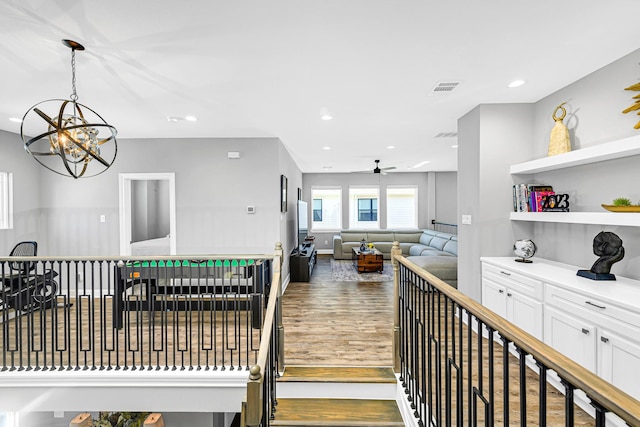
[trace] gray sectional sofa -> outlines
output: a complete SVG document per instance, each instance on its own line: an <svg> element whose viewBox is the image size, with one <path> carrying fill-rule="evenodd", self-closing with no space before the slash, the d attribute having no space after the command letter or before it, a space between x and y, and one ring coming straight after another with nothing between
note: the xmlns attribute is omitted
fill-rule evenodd
<svg viewBox="0 0 640 427"><path fill-rule="evenodd" d="M452 234L427 229L425 230L343 230L333 238L333 255L335 259L352 259L352 248L359 247L363 239L368 243L373 243L377 249L383 253L384 259L390 259L393 242L398 241L403 255L420 267L453 286L457 288L457 236Z"/></svg>

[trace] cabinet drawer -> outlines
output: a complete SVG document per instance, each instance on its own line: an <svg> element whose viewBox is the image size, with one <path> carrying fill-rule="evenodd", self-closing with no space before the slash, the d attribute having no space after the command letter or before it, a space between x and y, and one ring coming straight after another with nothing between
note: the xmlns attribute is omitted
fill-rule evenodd
<svg viewBox="0 0 640 427"><path fill-rule="evenodd" d="M536 299L542 301L543 297L543 282L523 275L510 270L483 263L482 268L482 275L487 278L495 282L505 286L524 295L526 295Z"/></svg>
<svg viewBox="0 0 640 427"><path fill-rule="evenodd" d="M637 328L640 323L640 313L630 311L624 308L602 301L595 297L560 288L552 285L547 285L545 296L545 303L579 314L586 318L591 318L596 314L606 322L613 320L619 322L624 322L628 326L632 326L638 332Z"/></svg>

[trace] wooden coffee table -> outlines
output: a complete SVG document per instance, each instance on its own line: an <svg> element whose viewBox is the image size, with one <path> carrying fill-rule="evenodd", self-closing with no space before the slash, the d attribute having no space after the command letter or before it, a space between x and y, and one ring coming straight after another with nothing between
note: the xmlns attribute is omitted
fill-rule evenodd
<svg viewBox="0 0 640 427"><path fill-rule="evenodd" d="M352 248L352 258L354 265L359 273L376 271L382 274L383 270L383 253L376 249L373 249L362 252L357 248Z"/></svg>

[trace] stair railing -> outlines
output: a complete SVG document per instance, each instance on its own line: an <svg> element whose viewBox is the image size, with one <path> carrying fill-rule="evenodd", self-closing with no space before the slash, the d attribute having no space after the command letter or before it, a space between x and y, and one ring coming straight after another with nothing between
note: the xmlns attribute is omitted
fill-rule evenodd
<svg viewBox="0 0 640 427"><path fill-rule="evenodd" d="M241 426L268 426L277 405L276 396L276 379L283 370L284 362L284 331L282 320L281 300L282 296L282 278L281 274L282 258L282 246L278 242L273 262L272 287L268 296L268 301L264 318L264 322L256 364L251 366L247 387L246 398L242 405L241 420Z"/></svg>
<svg viewBox="0 0 640 427"><path fill-rule="evenodd" d="M597 426L606 426L611 421L621 425L640 426L640 402L557 351L496 314L402 256L398 243L394 242L392 253L395 286L394 341L393 345L395 367L419 426L484 425L547 425L548 412L554 412L554 425L559 417L564 419L564 425L571 426L578 422L578 416L587 418ZM558 399L561 407L551 407Z"/></svg>

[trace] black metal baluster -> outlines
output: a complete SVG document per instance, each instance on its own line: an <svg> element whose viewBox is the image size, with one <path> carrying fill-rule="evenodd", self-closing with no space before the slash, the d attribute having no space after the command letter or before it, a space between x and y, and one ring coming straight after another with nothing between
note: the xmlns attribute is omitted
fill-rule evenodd
<svg viewBox="0 0 640 427"><path fill-rule="evenodd" d="M473 406L472 402L473 384L472 379L473 357L472 338L473 332L472 327L473 321L472 314L468 311L465 310L467 314L467 384L468 418L470 422L475 419L473 415Z"/></svg>
<svg viewBox="0 0 640 427"><path fill-rule="evenodd" d="M520 411L520 426L525 427L527 423L527 410L526 397L527 393L526 386L526 359L527 353L521 348L517 346L517 351L519 355L519 377Z"/></svg>
<svg viewBox="0 0 640 427"><path fill-rule="evenodd" d="M536 365L538 366L539 370L539 416L538 423L539 427L546 427L547 398L547 373L548 369L541 361L536 361Z"/></svg>
<svg viewBox="0 0 640 427"><path fill-rule="evenodd" d="M570 427L574 427L574 393L575 387L570 383L563 378L560 379L560 380L565 389L565 426Z"/></svg>
<svg viewBox="0 0 640 427"><path fill-rule="evenodd" d="M494 426L495 397L495 382L494 363L495 359L494 344L494 336L495 330L491 327L487 325L488 337L488 354L487 358L488 362L488 393L489 393L487 409L487 416L485 419L488 426Z"/></svg>
<svg viewBox="0 0 640 427"><path fill-rule="evenodd" d="M591 406L592 405L595 409L595 427L605 427L606 423L606 416L607 410L600 404L596 401L592 399L590 399Z"/></svg>
<svg viewBox="0 0 640 427"><path fill-rule="evenodd" d="M503 362L503 370L502 374L503 378L503 425L508 426L509 424L509 404L510 406L509 397L509 380L510 376L509 371L509 349L510 341L505 337L501 335L502 344Z"/></svg>

